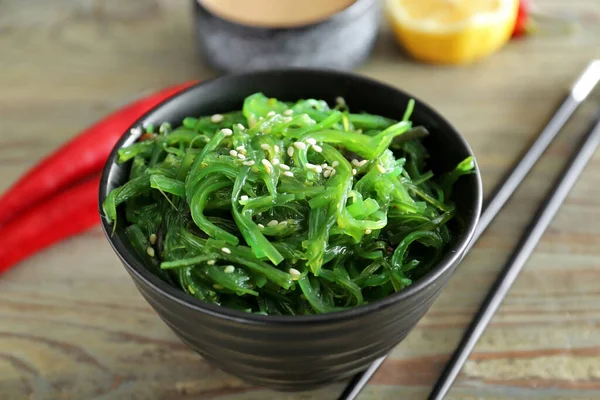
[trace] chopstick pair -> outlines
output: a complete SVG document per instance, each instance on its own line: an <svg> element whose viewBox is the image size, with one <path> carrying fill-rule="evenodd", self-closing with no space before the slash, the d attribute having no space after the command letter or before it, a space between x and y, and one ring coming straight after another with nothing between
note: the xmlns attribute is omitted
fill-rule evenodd
<svg viewBox="0 0 600 400"><path fill-rule="evenodd" d="M439 400L443 399L499 306L511 287L526 261L532 253L540 239L600 142L600 112L598 117L590 127L571 158L536 213L523 235L519 244L504 267L474 319L430 395L429 400ZM575 82L571 90L548 123L531 146L505 177L486 203L469 248L473 246L504 206L581 103L585 101L600 80L600 59L590 63ZM348 384L337 400L354 400L387 357L386 356L376 360L368 369L356 375Z"/></svg>

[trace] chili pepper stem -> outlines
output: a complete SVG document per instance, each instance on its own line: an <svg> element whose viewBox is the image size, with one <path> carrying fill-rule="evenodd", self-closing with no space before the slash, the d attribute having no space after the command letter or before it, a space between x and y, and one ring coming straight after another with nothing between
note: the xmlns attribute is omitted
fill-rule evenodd
<svg viewBox="0 0 600 400"><path fill-rule="evenodd" d="M572 34L581 26L574 20L569 18L553 15L545 14L534 12L529 12L527 18L527 19L522 28L522 32L515 34L514 38L519 38L534 35L552 35L550 34L565 35Z"/></svg>

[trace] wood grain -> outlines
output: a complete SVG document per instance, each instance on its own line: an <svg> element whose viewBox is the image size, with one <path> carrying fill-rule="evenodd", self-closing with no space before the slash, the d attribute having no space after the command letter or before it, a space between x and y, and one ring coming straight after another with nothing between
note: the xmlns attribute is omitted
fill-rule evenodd
<svg viewBox="0 0 600 400"><path fill-rule="evenodd" d="M333 399L341 389L341 384L302 394L275 393L248 385L215 369L181 344L142 299L101 233L99 228L42 252L0 278L0 400L93 399L166 399L265 400ZM0 3L0 141L1 191L51 150L104 115L144 93L193 78L205 79L218 75L203 64L194 44L189 1L161 0L5 0ZM560 399L600 399L600 185L600 153L585 171L474 352L448 398L457 400ZM483 62L460 68L427 66L407 60L384 28L371 60L356 71L412 92L444 113L469 140L481 165L487 194L544 124L570 84L590 59L600 56L600 11L596 0L540 0L536 3L547 12L567 12L582 21L581 29L567 37L537 37L513 43ZM598 90L591 101L581 108L499 218L466 259L438 301L407 339L397 347L360 398L366 400L424 399L506 257L600 101Z"/></svg>

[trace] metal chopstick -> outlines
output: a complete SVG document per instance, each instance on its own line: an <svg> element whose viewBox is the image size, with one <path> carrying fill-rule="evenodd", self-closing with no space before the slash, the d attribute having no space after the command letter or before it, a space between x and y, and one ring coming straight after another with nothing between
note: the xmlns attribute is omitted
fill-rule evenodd
<svg viewBox="0 0 600 400"><path fill-rule="evenodd" d="M534 251L542 236L585 167L600 142L600 114L594 122L551 189L521 238L517 247L510 257L463 337L458 347L432 391L428 400L440 400L444 398L457 376L503 300L506 296L524 265Z"/></svg>
<svg viewBox="0 0 600 400"><path fill-rule="evenodd" d="M525 177L578 107L588 96L600 80L600 60L593 60L573 84L570 91L547 124L530 147L501 182L486 203L470 246L472 247L516 190ZM376 360L364 371L359 373L352 378L337 400L352 400L356 398L370 379L387 357L387 355Z"/></svg>

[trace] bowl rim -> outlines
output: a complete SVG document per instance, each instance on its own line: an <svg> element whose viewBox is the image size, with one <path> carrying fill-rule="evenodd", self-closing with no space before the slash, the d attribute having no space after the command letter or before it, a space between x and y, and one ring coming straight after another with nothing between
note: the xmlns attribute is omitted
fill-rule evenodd
<svg viewBox="0 0 600 400"><path fill-rule="evenodd" d="M378 0L356 0L346 7L338 11L308 23L304 23L296 25L282 26L252 25L227 19L215 13L202 4L202 0L192 0L195 4L196 10L200 9L207 13L212 17L220 21L231 25L240 28L255 30L272 31L286 31L310 29L317 26L330 22L337 22L345 18L354 17L362 14L367 8L377 4Z"/></svg>
<svg viewBox="0 0 600 400"><path fill-rule="evenodd" d="M103 168L99 189L99 201L98 206L102 228L107 239L129 273L134 275L154 291L174 302L211 316L248 325L260 325L319 324L349 320L389 307L396 303L416 296L430 285L434 285L443 274L463 258L474 235L481 211L483 194L480 170L472 150L466 140L445 117L417 97L397 88L377 80L361 75L349 72L315 68L286 68L282 69L263 70L229 74L201 81L181 91L162 102L138 118L132 125L127 128L113 148ZM108 194L107 188L114 170L119 167L115 162L119 149L136 141L137 137L131 134L132 128L139 127L158 110L199 87L220 81L246 79L269 74L279 75L296 74L316 74L356 81L398 92L408 98L414 99L416 104L448 127L452 133L474 159L476 173L472 175L476 181L473 187L475 194L474 207L465 226L465 233L460 241L447 250L439 262L425 275L403 290L371 303L365 304L345 310L313 315L295 316L286 315L282 316L254 314L204 302L187 294L182 290L171 286L150 272L133 252L129 251L118 235L112 235L112 226L104 217L101 205Z"/></svg>

